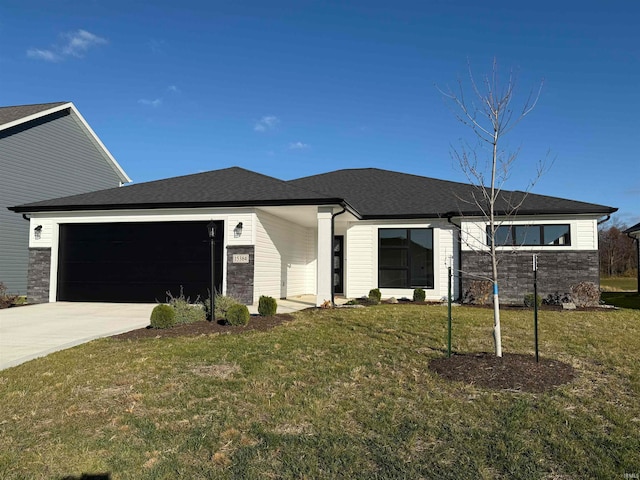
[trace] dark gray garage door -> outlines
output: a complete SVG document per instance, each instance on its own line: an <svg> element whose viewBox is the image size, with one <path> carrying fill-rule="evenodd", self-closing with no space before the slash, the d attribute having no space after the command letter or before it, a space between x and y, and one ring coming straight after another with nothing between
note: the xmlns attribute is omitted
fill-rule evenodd
<svg viewBox="0 0 640 480"><path fill-rule="evenodd" d="M150 223L67 224L60 225L57 298L61 301L146 302L165 301L167 290L177 297L182 285L185 294L193 300L199 295L202 299L207 298L211 280L211 249L206 226L208 222L154 222ZM218 221L216 248L216 287L220 292L222 280L223 223Z"/></svg>

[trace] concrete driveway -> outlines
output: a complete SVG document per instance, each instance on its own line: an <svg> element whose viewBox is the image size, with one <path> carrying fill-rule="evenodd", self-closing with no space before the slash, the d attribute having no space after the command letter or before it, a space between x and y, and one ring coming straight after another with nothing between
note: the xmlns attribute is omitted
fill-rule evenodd
<svg viewBox="0 0 640 480"><path fill-rule="evenodd" d="M129 331L149 325L150 314L155 304L82 303L70 302L56 302L0 310L0 370L8 368L42 356L99 338Z"/></svg>

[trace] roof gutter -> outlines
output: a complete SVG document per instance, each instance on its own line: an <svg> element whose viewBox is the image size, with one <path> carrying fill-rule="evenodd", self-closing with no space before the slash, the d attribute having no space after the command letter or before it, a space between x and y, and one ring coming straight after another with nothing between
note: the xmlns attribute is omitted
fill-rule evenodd
<svg viewBox="0 0 640 480"><path fill-rule="evenodd" d="M609 213L604 219L598 221L597 224L598 226L605 223L610 220L611 216Z"/></svg>

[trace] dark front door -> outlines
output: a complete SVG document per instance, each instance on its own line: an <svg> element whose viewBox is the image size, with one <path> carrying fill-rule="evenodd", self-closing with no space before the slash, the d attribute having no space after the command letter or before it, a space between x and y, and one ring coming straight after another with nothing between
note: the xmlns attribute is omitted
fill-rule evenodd
<svg viewBox="0 0 640 480"><path fill-rule="evenodd" d="M344 294L344 285L343 287L344 277L343 267L344 261L344 236L335 236L334 239L333 264L333 279L334 293L339 294Z"/></svg>
<svg viewBox="0 0 640 480"><path fill-rule="evenodd" d="M207 222L150 222L138 223L68 224L60 225L57 299L63 301L139 302L165 302L169 290L173 296L179 295L181 286L193 302L199 295L202 300L207 298L211 280L211 248L207 230ZM216 284L219 291L222 283L223 222L218 223L216 238Z"/></svg>

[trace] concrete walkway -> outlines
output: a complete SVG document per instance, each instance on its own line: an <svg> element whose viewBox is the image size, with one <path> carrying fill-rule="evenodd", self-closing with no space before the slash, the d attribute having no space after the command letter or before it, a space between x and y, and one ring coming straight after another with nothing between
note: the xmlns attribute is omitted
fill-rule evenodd
<svg viewBox="0 0 640 480"><path fill-rule="evenodd" d="M56 302L5 309L0 309L0 370L5 369L48 354L87 342L94 339L113 335L148 326L151 312L156 304L87 303L71 302ZM315 307L316 299L315 295L305 295L278 300L277 313L289 313ZM253 305L248 307L251 314L258 314L258 305ZM344 303L345 299L337 299L337 303Z"/></svg>
<svg viewBox="0 0 640 480"><path fill-rule="evenodd" d="M90 341L97 338L109 336L144 327L149 325L150 314L156 304L133 304L57 302L4 309L0 309L0 370L5 369L48 354Z"/></svg>

